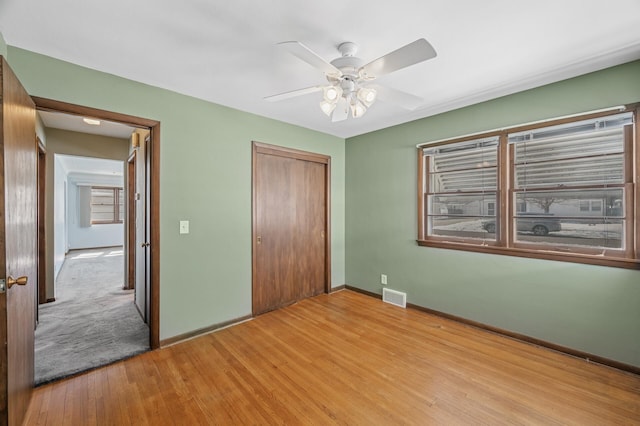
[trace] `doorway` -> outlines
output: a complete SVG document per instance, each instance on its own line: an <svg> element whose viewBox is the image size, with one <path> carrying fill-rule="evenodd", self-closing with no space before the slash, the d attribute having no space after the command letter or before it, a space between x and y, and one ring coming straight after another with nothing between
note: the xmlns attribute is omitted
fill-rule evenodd
<svg viewBox="0 0 640 426"><path fill-rule="evenodd" d="M35 333L35 384L39 385L135 355L149 350L149 329L143 317L135 307L133 291L126 288L124 258L127 251L124 246L126 194L125 162L129 154L131 133L139 129L104 121L97 125L88 125L78 116L38 111L39 132L49 151L46 201L48 209L45 233L52 242L52 251L45 254L53 264L52 273L55 301L38 306L39 323Z"/></svg>
<svg viewBox="0 0 640 426"><path fill-rule="evenodd" d="M149 327L149 345L151 349L159 348L159 250L160 246L159 223L159 175L160 153L160 123L156 121L83 106L37 97L32 97L38 111L54 112L114 122L141 129L148 129L148 167L145 172L149 183L148 199L145 203L149 205L147 212L147 227L149 231L145 236L145 240L136 243L136 248L145 242L144 255L148 264L148 271L144 274L146 279L149 298L147 302L148 315L146 321ZM124 262L126 272L125 287L129 282L129 260L128 255ZM125 252L132 252L133 247L129 247L129 238L125 238ZM132 265L140 265L139 260ZM146 286L140 285L141 289Z"/></svg>
<svg viewBox="0 0 640 426"><path fill-rule="evenodd" d="M330 195L330 157L318 154L254 142L252 155L253 167L253 244L252 315L258 315L294 303L299 300L329 291L330 287Z"/></svg>

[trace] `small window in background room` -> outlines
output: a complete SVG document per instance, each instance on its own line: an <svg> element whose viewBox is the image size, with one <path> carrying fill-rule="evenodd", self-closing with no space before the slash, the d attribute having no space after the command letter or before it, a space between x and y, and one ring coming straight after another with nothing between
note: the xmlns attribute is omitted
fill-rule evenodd
<svg viewBox="0 0 640 426"><path fill-rule="evenodd" d="M123 188L113 187L91 187L91 224L100 224L123 223L124 217L124 193Z"/></svg>

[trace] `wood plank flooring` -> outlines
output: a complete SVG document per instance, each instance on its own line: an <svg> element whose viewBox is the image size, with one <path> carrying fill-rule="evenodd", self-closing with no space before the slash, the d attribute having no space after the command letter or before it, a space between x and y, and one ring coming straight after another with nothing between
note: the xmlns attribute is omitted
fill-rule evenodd
<svg viewBox="0 0 640 426"><path fill-rule="evenodd" d="M26 425L118 425L301 424L444 424L515 424L574 425L640 424L640 376L591 363L414 310L405 310L348 290L322 295L219 331L36 389L27 416Z"/></svg>

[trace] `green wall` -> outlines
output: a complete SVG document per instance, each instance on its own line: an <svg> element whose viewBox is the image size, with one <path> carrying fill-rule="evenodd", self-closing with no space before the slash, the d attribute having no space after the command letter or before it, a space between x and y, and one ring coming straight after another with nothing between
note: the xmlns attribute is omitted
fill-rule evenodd
<svg viewBox="0 0 640 426"><path fill-rule="evenodd" d="M0 55L4 56L6 59L7 55L7 48L8 48L3 36L1 32L0 35Z"/></svg>
<svg viewBox="0 0 640 426"><path fill-rule="evenodd" d="M344 285L345 268L344 261L345 163L344 140L339 138L243 112L75 65L10 46L7 59L29 94L161 121L160 231L161 235L160 272L160 338L163 339L251 314L251 141L257 141L320 153L331 156L331 218L332 286ZM179 235L179 220L190 220L190 235Z"/></svg>
<svg viewBox="0 0 640 426"><path fill-rule="evenodd" d="M388 274L388 287L407 292L409 302L640 367L640 271L422 247L417 246L417 161L416 144L526 122L640 101L640 60L616 67L398 126L347 139L346 210L347 284L381 294L380 273Z"/></svg>

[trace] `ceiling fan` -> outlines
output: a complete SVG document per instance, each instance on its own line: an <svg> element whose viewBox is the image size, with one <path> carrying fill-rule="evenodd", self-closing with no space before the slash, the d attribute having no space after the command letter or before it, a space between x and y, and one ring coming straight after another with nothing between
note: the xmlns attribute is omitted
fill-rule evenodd
<svg viewBox="0 0 640 426"><path fill-rule="evenodd" d="M266 101L279 101L311 93L323 91L323 99L320 103L321 110L335 122L346 120L350 111L353 118L361 117L378 98L387 101L395 103L407 109L415 109L423 102L421 98L405 92L371 83L375 79L390 73L436 57L436 50L424 39L419 39L402 47L364 65L362 60L355 56L359 47L354 42L344 42L337 47L342 56L328 62L299 41L282 42L278 44L300 59L323 72L329 84L309 87L266 97Z"/></svg>

